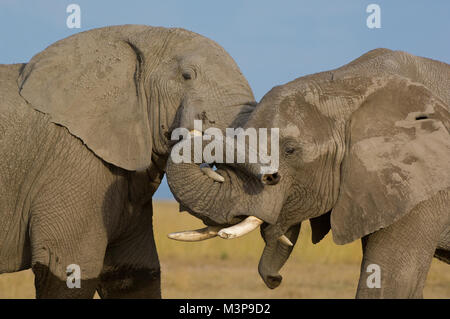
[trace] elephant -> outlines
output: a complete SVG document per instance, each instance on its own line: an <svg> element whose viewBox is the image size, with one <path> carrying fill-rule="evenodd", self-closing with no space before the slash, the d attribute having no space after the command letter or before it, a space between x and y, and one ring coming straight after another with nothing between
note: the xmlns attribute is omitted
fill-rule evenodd
<svg viewBox="0 0 450 319"><path fill-rule="evenodd" d="M331 229L334 242L341 245L361 239L363 254L356 298L422 298L424 285L433 256L450 263L450 116L450 66L445 63L389 49L375 49L339 68L298 78L286 84L274 87L262 98L244 126L244 133L251 128L279 128L278 143L268 145L273 150L277 146L279 159L277 170L261 174L263 166L260 160L249 162L249 148L244 148L245 163L216 163L217 171L225 180L221 183L203 175L196 163L176 162L170 156L166 169L168 183L175 197L186 211L199 218L208 226L204 229L170 234L172 239L197 241L214 237L231 238L241 236L259 227L266 245L257 268L267 287L274 289L283 281L279 271L287 260L297 240L302 222L309 219L312 230L312 243L318 243ZM223 138L224 147L230 144Z"/></svg>
<svg viewBox="0 0 450 319"><path fill-rule="evenodd" d="M36 55L27 63L0 66L0 273L13 272L31 268L35 274L36 298L92 298L97 290L101 298L161 298L160 266L152 228L152 198L165 173L166 162L173 144L170 133L179 126L192 129L194 120L202 121L204 129L212 126L221 129L246 120L256 104L252 90L236 63L220 45L204 36L179 28L154 27L143 25L120 25L88 30L58 41ZM213 174L212 169L205 168L205 174Z"/></svg>

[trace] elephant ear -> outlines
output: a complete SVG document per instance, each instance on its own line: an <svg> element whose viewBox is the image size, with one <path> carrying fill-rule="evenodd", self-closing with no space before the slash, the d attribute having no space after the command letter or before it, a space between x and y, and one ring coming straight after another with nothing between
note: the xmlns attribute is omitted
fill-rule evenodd
<svg viewBox="0 0 450 319"><path fill-rule="evenodd" d="M338 244L344 244L388 226L409 212L418 204L429 199L440 191L450 189L450 165L449 106L435 96L425 87L401 78L396 77L388 79L383 86L368 96L358 109L353 113L347 128L347 148L341 168L341 184L337 201L331 215L331 223L334 241Z"/></svg>
<svg viewBox="0 0 450 319"><path fill-rule="evenodd" d="M144 92L140 82L143 58L137 48L116 28L98 29L77 34L57 42L32 58L22 71L18 81L21 96L35 109L49 115L51 121L67 128L71 133L79 138L99 157L108 162L128 170L133 170L148 167L151 162L152 141ZM141 31L142 27L133 26Z"/></svg>
<svg viewBox="0 0 450 319"><path fill-rule="evenodd" d="M313 244L319 243L323 238L327 235L331 228L330 221L330 216L331 212L328 212L324 214L317 217L313 218L310 219L311 233L311 239Z"/></svg>

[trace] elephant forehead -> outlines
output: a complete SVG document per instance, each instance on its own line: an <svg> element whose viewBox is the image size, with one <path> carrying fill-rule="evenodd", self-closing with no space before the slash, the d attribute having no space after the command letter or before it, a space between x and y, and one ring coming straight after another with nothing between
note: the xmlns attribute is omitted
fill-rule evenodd
<svg viewBox="0 0 450 319"><path fill-rule="evenodd" d="M212 40L202 36L197 35L191 38L186 39L186 41L180 41L173 44L174 52L179 53L178 58L180 60L184 60L188 61L191 59L195 59L199 57L208 57L209 62L218 62L222 63L228 60L231 64L235 64L233 59L229 55L222 47Z"/></svg>
<svg viewBox="0 0 450 319"><path fill-rule="evenodd" d="M287 123L287 124L283 129L283 135L293 137L295 138L300 136L300 131L298 126L292 123Z"/></svg>
<svg viewBox="0 0 450 319"><path fill-rule="evenodd" d="M200 65L205 63L206 61L206 57L202 55L200 55L195 52L187 52L186 54L177 56L176 59L182 68L183 67L193 65Z"/></svg>

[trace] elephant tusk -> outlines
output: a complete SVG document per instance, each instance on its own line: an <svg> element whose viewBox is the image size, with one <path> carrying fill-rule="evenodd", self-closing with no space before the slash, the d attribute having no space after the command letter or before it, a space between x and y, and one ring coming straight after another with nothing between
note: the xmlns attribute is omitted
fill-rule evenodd
<svg viewBox="0 0 450 319"><path fill-rule="evenodd" d="M253 216L249 216L241 222L237 224L230 227L221 229L218 233L218 236L224 239L230 239L240 237L247 234L255 229L263 223L263 220Z"/></svg>
<svg viewBox="0 0 450 319"><path fill-rule="evenodd" d="M176 232L168 234L168 238L175 240L181 241L192 242L200 241L216 237L220 228L219 226L209 226L204 228L196 230L184 231L180 232Z"/></svg>
<svg viewBox="0 0 450 319"><path fill-rule="evenodd" d="M207 163L205 163L200 166L202 172L207 176L218 182L224 182L224 178L219 174L214 171ZM203 136L203 134L201 131L195 130L191 130L189 133L191 138L198 136Z"/></svg>
<svg viewBox="0 0 450 319"><path fill-rule="evenodd" d="M288 246L291 246L292 248L293 244L289 239L287 236L283 235L279 237L278 240L282 243Z"/></svg>
<svg viewBox="0 0 450 319"><path fill-rule="evenodd" d="M221 183L224 182L224 177L223 177L212 169L207 163L203 163L200 167L201 171L207 176L216 181Z"/></svg>

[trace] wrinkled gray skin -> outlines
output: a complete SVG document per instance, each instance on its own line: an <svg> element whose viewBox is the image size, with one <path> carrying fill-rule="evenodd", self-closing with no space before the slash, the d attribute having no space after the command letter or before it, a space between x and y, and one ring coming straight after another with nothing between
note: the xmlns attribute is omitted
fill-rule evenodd
<svg viewBox="0 0 450 319"><path fill-rule="evenodd" d="M281 282L279 271L290 255L293 248L279 242L277 238L284 233L295 245L299 232L301 222L309 219L312 227L312 242L317 243L332 229L334 241L340 245L362 238L363 256L357 297L420 297L433 255L448 263L450 258L450 140L449 136L450 66L440 62L386 49L376 49L338 69L303 77L273 89L265 95L251 115L245 127L264 128L278 127L280 131L280 164L277 172L280 178L278 184L262 183L267 176L257 176L259 164L219 165L219 172L226 180L221 184L204 177L195 164L175 164L169 160L167 168L168 182L175 196L187 210L210 225L224 225L233 224L250 214L264 220L261 230L266 245L259 264L259 271L268 288L276 288ZM379 264L381 271L381 288L368 288L366 283L369 275L366 268L371 264Z"/></svg>
<svg viewBox="0 0 450 319"><path fill-rule="evenodd" d="M170 129L181 126L192 129L193 119L202 119L205 129L211 126L222 128L230 126L241 118L246 119L255 104L252 91L232 58L215 42L187 30L128 25L103 28L80 33L57 42L35 56L28 64L0 65L0 273L19 271L33 267L37 298L91 298L97 289L102 298L135 297L160 298L160 268L152 230L152 196L161 182L171 144ZM66 267L74 263L81 267L81 289L68 289L66 283Z"/></svg>

